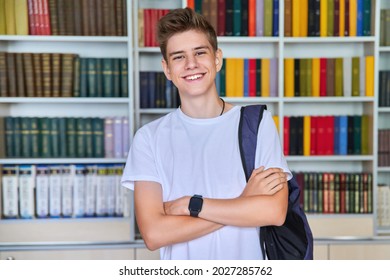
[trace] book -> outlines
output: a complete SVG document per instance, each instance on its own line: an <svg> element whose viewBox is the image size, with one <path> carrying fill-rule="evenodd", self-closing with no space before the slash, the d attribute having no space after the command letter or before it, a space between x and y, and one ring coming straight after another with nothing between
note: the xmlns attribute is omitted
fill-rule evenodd
<svg viewBox="0 0 390 280"><path fill-rule="evenodd" d="M73 188L73 217L83 217L85 214L85 193L86 185L85 166L80 164L74 166Z"/></svg>
<svg viewBox="0 0 390 280"><path fill-rule="evenodd" d="M73 182L75 174L75 171L74 166L68 165L63 165L62 168L62 178L61 201L62 217L72 217L73 213Z"/></svg>
<svg viewBox="0 0 390 280"><path fill-rule="evenodd" d="M274 14L273 0L264 0L264 36L273 36L273 12Z"/></svg>
<svg viewBox="0 0 390 280"><path fill-rule="evenodd" d="M104 119L104 146L105 158L114 158L114 121L112 117L107 117L105 118Z"/></svg>
<svg viewBox="0 0 390 280"><path fill-rule="evenodd" d="M28 11L28 7L27 0L14 0L15 23L15 35L29 35Z"/></svg>
<svg viewBox="0 0 390 280"><path fill-rule="evenodd" d="M2 168L2 190L1 188L2 194L2 215L5 219L18 218L19 216L19 196L18 173L18 167L15 165L4 165Z"/></svg>
<svg viewBox="0 0 390 280"><path fill-rule="evenodd" d="M85 192L85 216L90 217L91 217L95 216L96 212L96 202L97 180L97 166L95 165L86 165Z"/></svg>
<svg viewBox="0 0 390 280"><path fill-rule="evenodd" d="M60 217L62 213L61 204L62 182L62 166L60 165L51 165L49 171L49 216L53 218L58 218Z"/></svg>
<svg viewBox="0 0 390 280"><path fill-rule="evenodd" d="M328 33L328 0L321 0L320 3L320 36L322 37L326 37Z"/></svg>
<svg viewBox="0 0 390 280"><path fill-rule="evenodd" d="M285 58L284 61L285 65L284 66L284 86L285 84L284 92L284 96L287 97L293 97L294 95L294 90L295 86L294 81L294 59L292 58Z"/></svg>
<svg viewBox="0 0 390 280"><path fill-rule="evenodd" d="M360 70L361 72L360 65L360 58L358 57L353 57L352 60L352 96L360 96L360 81L359 83L360 77Z"/></svg>
<svg viewBox="0 0 390 280"><path fill-rule="evenodd" d="M19 190L19 202L20 218L27 219L32 219L35 215L35 166L31 165L20 165L19 168L18 180Z"/></svg>
<svg viewBox="0 0 390 280"><path fill-rule="evenodd" d="M36 168L36 202L35 200L36 206L36 217L39 218L47 218L49 215L49 188L50 184L49 179L49 167L46 165L37 165Z"/></svg>
<svg viewBox="0 0 390 280"><path fill-rule="evenodd" d="M366 56L365 59L365 67L366 65L365 72L365 78L364 76L365 84L365 96L374 96L374 56Z"/></svg>
<svg viewBox="0 0 390 280"><path fill-rule="evenodd" d="M294 0L285 0L284 5L285 9L284 10L284 36L287 37L292 37L292 1ZM260 1L261 3L261 0Z"/></svg>

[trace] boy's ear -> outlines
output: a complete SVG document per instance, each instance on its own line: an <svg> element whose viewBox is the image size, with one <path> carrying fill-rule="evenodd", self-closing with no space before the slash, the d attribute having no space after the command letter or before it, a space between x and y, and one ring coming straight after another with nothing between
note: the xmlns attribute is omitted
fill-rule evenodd
<svg viewBox="0 0 390 280"><path fill-rule="evenodd" d="M164 58L163 60L162 58L161 62L163 70L165 75L168 80L172 80L171 79L169 68L167 63Z"/></svg>
<svg viewBox="0 0 390 280"><path fill-rule="evenodd" d="M216 57L215 59L216 69L218 73L221 69L223 64L223 59L222 50L220 49L219 48L216 52Z"/></svg>

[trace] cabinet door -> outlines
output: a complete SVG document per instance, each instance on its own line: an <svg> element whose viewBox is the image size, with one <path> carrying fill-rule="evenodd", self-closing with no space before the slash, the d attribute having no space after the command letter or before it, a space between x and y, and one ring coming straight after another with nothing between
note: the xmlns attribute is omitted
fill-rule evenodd
<svg viewBox="0 0 390 280"><path fill-rule="evenodd" d="M330 245L329 254L331 260L344 260L342 259L349 260L386 260L390 259L390 244L350 244L346 245Z"/></svg>

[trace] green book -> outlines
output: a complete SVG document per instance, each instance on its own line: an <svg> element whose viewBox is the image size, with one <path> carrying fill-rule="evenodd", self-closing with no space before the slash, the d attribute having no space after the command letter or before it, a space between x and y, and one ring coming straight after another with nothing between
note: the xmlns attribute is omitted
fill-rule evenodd
<svg viewBox="0 0 390 280"><path fill-rule="evenodd" d="M128 81L128 60L127 58L123 58L121 59L120 60L120 85L121 83L120 90L120 96L123 97L127 97L129 96L129 92L128 90L129 86Z"/></svg>
<svg viewBox="0 0 390 280"><path fill-rule="evenodd" d="M219 73L220 73L220 90L219 94L221 97L225 97L226 95L226 61L227 60L223 59L223 63Z"/></svg>
<svg viewBox="0 0 390 280"><path fill-rule="evenodd" d="M0 158L4 158L6 155L6 151L5 128L5 119L4 117L0 117ZM1 173L1 168L0 170L0 175ZM1 194L0 196L0 200L1 200ZM1 213L1 208L0 210L0 215ZM1 202L0 201L0 206L1 206Z"/></svg>
<svg viewBox="0 0 390 280"><path fill-rule="evenodd" d="M261 96L261 59L256 59L256 91L256 96L259 97Z"/></svg>
<svg viewBox="0 0 390 280"><path fill-rule="evenodd" d="M312 92L312 58L308 58L307 60L306 58L306 71L307 75L306 84L306 90L307 96L311 96L313 95Z"/></svg>
<svg viewBox="0 0 390 280"><path fill-rule="evenodd" d="M336 58L335 61L335 96L342 96L344 95L343 90L343 58Z"/></svg>
<svg viewBox="0 0 390 280"><path fill-rule="evenodd" d="M303 174L304 178L304 184L305 188L303 192L304 199L303 200L303 206L304 212L312 212L313 208L313 204L312 206L313 201L309 198L311 198L311 193L312 191L309 186L310 186L309 177L309 173L305 173Z"/></svg>
<svg viewBox="0 0 390 280"><path fill-rule="evenodd" d="M21 156L24 158L28 158L32 156L31 149L31 145L30 147L31 141L31 132L30 125L31 127L31 122L29 117L21 117L20 119L21 133L21 142L22 146Z"/></svg>
<svg viewBox="0 0 390 280"><path fill-rule="evenodd" d="M369 173L365 175L367 175L367 212L369 213L373 213L373 189L372 174L370 173Z"/></svg>
<svg viewBox="0 0 390 280"><path fill-rule="evenodd" d="M93 118L92 121L92 133L93 141L94 157L100 158L104 158L104 119L98 118Z"/></svg>
<svg viewBox="0 0 390 280"><path fill-rule="evenodd" d="M308 96L307 95L307 59L303 58L300 59L299 68L299 86L300 84L299 92L299 96L304 97Z"/></svg>
<svg viewBox="0 0 390 280"><path fill-rule="evenodd" d="M78 118L76 118L76 157L81 158L86 157L86 140L85 135L86 137L85 130L85 119L80 117Z"/></svg>
<svg viewBox="0 0 390 280"><path fill-rule="evenodd" d="M327 0L327 36L331 37L334 36L334 0Z"/></svg>
<svg viewBox="0 0 390 280"><path fill-rule="evenodd" d="M50 118L50 132L51 152L51 156L56 158L60 157L60 148L61 142L60 144L61 139L59 137L59 118Z"/></svg>
<svg viewBox="0 0 390 280"><path fill-rule="evenodd" d="M96 97L103 97L103 71L102 60L104 59L98 58L96 60L95 58L96 64L96 73L95 77L96 81Z"/></svg>
<svg viewBox="0 0 390 280"><path fill-rule="evenodd" d="M76 96L74 97L88 97L88 58L80 58L79 61L80 65L80 69L79 88L79 96L74 95Z"/></svg>
<svg viewBox="0 0 390 280"><path fill-rule="evenodd" d="M351 213L350 206L350 197L351 181L351 177L352 175L348 173L346 173L345 176L345 213Z"/></svg>
<svg viewBox="0 0 390 280"><path fill-rule="evenodd" d="M50 136L51 128L51 122L50 118L46 117L39 118L40 124L41 146L41 156L44 158L50 158L51 156L51 134Z"/></svg>
<svg viewBox="0 0 390 280"><path fill-rule="evenodd" d="M273 4L273 0L264 0L264 36L272 37L273 23L273 11L274 13Z"/></svg>
<svg viewBox="0 0 390 280"><path fill-rule="evenodd" d="M59 153L59 157L63 158L67 157L67 145L68 145L66 129L66 118L64 117L60 117L58 120L58 134L60 141Z"/></svg>
<svg viewBox="0 0 390 280"><path fill-rule="evenodd" d="M97 88L96 75L97 77L97 59L95 58L87 58L87 77L88 93L87 97L98 97Z"/></svg>
<svg viewBox="0 0 390 280"><path fill-rule="evenodd" d="M4 127L5 155L6 157L10 158L14 157L14 152L15 148L14 141L14 117L7 116L5 117L4 118Z"/></svg>
<svg viewBox="0 0 390 280"><path fill-rule="evenodd" d="M66 118L66 143L67 157L75 158L77 153L76 152L76 144L77 146L76 137L77 137L76 132L76 118Z"/></svg>
<svg viewBox="0 0 390 280"><path fill-rule="evenodd" d="M102 70L103 90L103 97L113 97L113 70L112 59L110 58L105 58L103 59L102 60Z"/></svg>
<svg viewBox="0 0 390 280"><path fill-rule="evenodd" d="M21 117L14 117L13 123L13 127L14 139L13 137L14 145L14 157L16 157L18 158L22 156L22 143L21 124Z"/></svg>
<svg viewBox="0 0 390 280"><path fill-rule="evenodd" d="M363 24L363 36L371 36L371 1L373 0L363 0L363 20L362 18Z"/></svg>
<svg viewBox="0 0 390 280"><path fill-rule="evenodd" d="M84 121L84 139L85 151L85 157L90 158L94 157L93 141L92 126L92 119L90 118L85 118Z"/></svg>
<svg viewBox="0 0 390 280"><path fill-rule="evenodd" d="M353 118L353 135L354 139L353 144L353 154L357 155L361 155L362 153L361 147L362 141L361 142L362 136L362 132L361 128L362 122L362 116L358 115L354 115Z"/></svg>
<svg viewBox="0 0 390 280"><path fill-rule="evenodd" d="M115 58L113 58L112 60L112 64L113 70L112 68L113 74L113 97L121 97L121 87L120 76L121 78L120 69L120 60Z"/></svg>
<svg viewBox="0 0 390 280"><path fill-rule="evenodd" d="M368 155L370 150L369 143L370 133L369 122L370 118L369 115L362 115L361 118L361 154L364 155Z"/></svg>
<svg viewBox="0 0 390 280"><path fill-rule="evenodd" d="M39 158L41 155L41 140L40 127L40 123L39 118L35 117L31 117L33 118L30 118L30 127L31 151L31 156L34 158Z"/></svg>
<svg viewBox="0 0 390 280"><path fill-rule="evenodd" d="M81 76L80 65L80 58L78 55L74 57L73 64L73 97L80 97L80 80Z"/></svg>
<svg viewBox="0 0 390 280"><path fill-rule="evenodd" d="M317 193L318 197L317 202L318 200L317 206L318 204L318 213L323 213L323 202L324 204L323 197L324 186L323 181L323 175L322 173L318 173L317 180L318 188Z"/></svg>
<svg viewBox="0 0 390 280"><path fill-rule="evenodd" d="M341 200L340 197L340 175L339 173L335 173L334 176L334 212L336 213L340 213Z"/></svg>
<svg viewBox="0 0 390 280"><path fill-rule="evenodd" d="M352 60L352 96L360 96L360 57L353 57Z"/></svg>
<svg viewBox="0 0 390 280"><path fill-rule="evenodd" d="M241 34L241 0L234 0L233 3L233 36L240 36Z"/></svg>

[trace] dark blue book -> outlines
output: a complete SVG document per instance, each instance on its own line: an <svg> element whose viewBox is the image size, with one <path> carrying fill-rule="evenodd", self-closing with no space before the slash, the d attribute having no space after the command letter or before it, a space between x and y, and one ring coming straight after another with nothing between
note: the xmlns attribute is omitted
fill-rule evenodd
<svg viewBox="0 0 390 280"><path fill-rule="evenodd" d="M279 0L273 0L273 27L272 36L277 37L279 36Z"/></svg>
<svg viewBox="0 0 390 280"><path fill-rule="evenodd" d="M357 31L357 36L363 36L363 19L364 7L363 9L364 0L357 0L357 27L356 33Z"/></svg>

